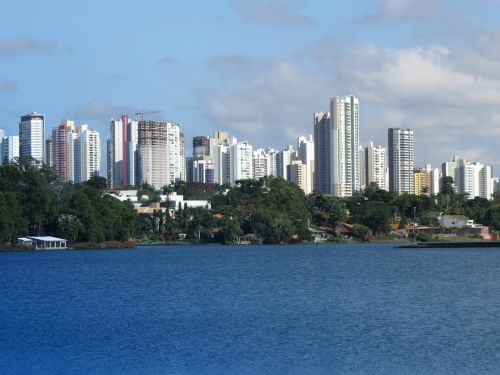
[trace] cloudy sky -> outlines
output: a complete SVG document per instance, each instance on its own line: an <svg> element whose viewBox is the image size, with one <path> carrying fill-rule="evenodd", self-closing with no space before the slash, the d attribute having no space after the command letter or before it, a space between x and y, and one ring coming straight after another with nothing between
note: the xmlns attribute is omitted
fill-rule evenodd
<svg viewBox="0 0 500 375"><path fill-rule="evenodd" d="M48 130L66 117L100 130L104 141L109 135L109 119L127 113L132 116L141 109L163 112L149 116L181 123L188 147L193 135L209 135L215 130L226 130L240 140L248 140L256 147L284 148L285 144L295 144L296 136L311 134L313 111L328 111L330 96L355 94L361 99L361 142L373 140L385 147L388 127L412 128L415 135L416 165L426 160L435 165L457 154L472 160L492 164L496 175L500 175L500 0L374 0L370 1L270 0L163 1L144 0L18 1L2 3L0 31L0 126L10 135L17 134L18 115L36 111L46 114Z"/></svg>

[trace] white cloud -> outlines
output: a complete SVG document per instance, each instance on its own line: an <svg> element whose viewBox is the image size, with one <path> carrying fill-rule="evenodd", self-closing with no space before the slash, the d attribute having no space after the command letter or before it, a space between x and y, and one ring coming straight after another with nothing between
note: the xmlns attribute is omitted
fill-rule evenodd
<svg viewBox="0 0 500 375"><path fill-rule="evenodd" d="M317 75L288 62L271 62L255 61L242 57L231 56L227 58L221 57L211 60L211 70L217 73L222 85L221 89L204 91L200 98L200 104L215 127L222 130L228 130L233 135L240 139L245 139L253 142L255 146L270 146L281 147L290 142L294 142L297 136L312 133L310 125L313 112L320 109L322 101L328 97L328 85ZM214 66L216 61L220 63L221 67Z"/></svg>

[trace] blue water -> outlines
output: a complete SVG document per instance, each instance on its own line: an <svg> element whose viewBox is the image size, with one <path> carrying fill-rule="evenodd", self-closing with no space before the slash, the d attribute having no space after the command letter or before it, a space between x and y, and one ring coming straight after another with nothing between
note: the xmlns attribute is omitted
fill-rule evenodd
<svg viewBox="0 0 500 375"><path fill-rule="evenodd" d="M394 250L390 244L371 245L321 245L213 247L153 247L128 250L0 253L0 373L165 374L500 374L500 249L445 249Z"/></svg>

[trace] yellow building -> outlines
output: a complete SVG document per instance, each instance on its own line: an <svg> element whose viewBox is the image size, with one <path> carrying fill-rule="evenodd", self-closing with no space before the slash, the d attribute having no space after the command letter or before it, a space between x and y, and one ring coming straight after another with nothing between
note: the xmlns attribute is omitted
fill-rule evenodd
<svg viewBox="0 0 500 375"><path fill-rule="evenodd" d="M414 173L414 191L416 195L430 195L431 187L430 181L431 183L431 181L429 172L421 169L415 169L413 173Z"/></svg>

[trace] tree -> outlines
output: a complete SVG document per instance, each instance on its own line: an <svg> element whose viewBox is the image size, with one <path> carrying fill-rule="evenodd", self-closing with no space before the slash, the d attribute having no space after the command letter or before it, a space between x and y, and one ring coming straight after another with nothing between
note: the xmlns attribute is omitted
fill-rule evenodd
<svg viewBox="0 0 500 375"><path fill-rule="evenodd" d="M374 233L387 233L390 229L390 225L392 221L392 211L390 207L386 203L377 201L366 201L361 204L359 212L354 218L356 223L362 224L367 227L373 230Z"/></svg>
<svg viewBox="0 0 500 375"><path fill-rule="evenodd" d="M100 176L96 175L93 175L89 180L85 182L85 184L94 188L101 191L102 190L106 189L107 185L107 181L105 177Z"/></svg>

